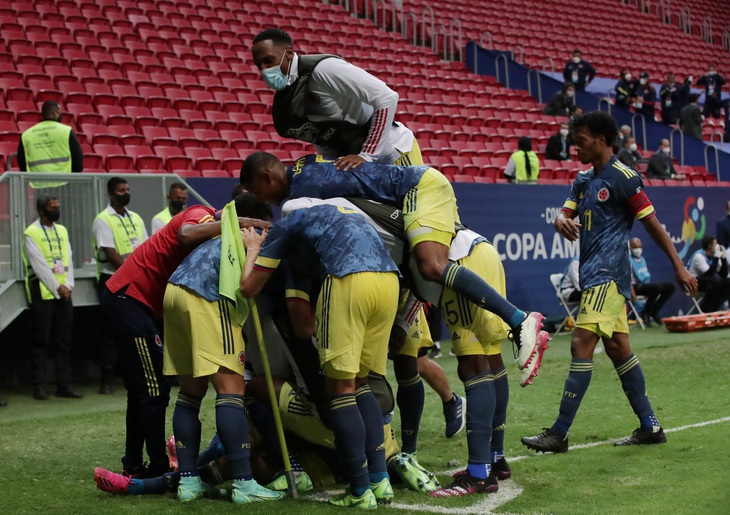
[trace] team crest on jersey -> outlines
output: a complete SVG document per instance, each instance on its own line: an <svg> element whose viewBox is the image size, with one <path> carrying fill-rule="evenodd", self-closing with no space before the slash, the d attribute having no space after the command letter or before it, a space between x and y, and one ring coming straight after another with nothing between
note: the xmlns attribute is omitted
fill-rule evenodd
<svg viewBox="0 0 730 515"><path fill-rule="evenodd" d="M163 347L163 343L162 340L159 335L156 334L155 337L155 343L158 347L162 348Z"/></svg>
<svg viewBox="0 0 730 515"><path fill-rule="evenodd" d="M245 362L245 352L243 351L241 351L238 356L239 365L244 366Z"/></svg>
<svg viewBox="0 0 730 515"><path fill-rule="evenodd" d="M609 191L608 189L604 187L599 190L597 194L597 200L601 202L604 202L608 200L610 195L609 196Z"/></svg>

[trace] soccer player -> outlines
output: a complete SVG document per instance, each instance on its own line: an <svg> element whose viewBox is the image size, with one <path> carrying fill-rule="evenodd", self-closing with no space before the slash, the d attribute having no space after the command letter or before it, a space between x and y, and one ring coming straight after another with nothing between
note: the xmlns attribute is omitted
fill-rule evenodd
<svg viewBox="0 0 730 515"><path fill-rule="evenodd" d="M454 236L456 224L460 224L453 187L439 171L426 166L402 166L365 163L357 168L344 173L336 169L333 161L315 155L305 156L288 168L274 155L263 152L256 152L248 157L241 168L240 182L261 200L279 205L287 198L313 197L323 199L335 197L354 197L391 204L402 209L406 237L420 274L424 280L438 283L453 290L471 302L496 314L510 326L515 344L519 349L518 366L525 368L541 344L548 340L547 332L541 331L544 317L536 312L528 314L514 306L475 273L463 266L449 260L449 247Z"/></svg>
<svg viewBox="0 0 730 515"><path fill-rule="evenodd" d="M399 280L398 270L374 229L355 211L324 205L299 210L276 222L266 237L251 230L242 231L247 250L246 261L241 279L241 291L246 298L257 295L282 259L287 257L291 263L312 270L321 270L322 283L316 310L317 339L320 361L326 377L326 392L329 398L330 417L337 450L341 455L351 482L347 492L330 498L330 504L370 509L392 501L393 496L386 465L380 408L368 385L367 378L369 371L385 375L389 334L397 311Z"/></svg>
<svg viewBox="0 0 730 515"><path fill-rule="evenodd" d="M615 445L663 444L666 438L647 396L644 374L629 344L625 302L630 296L630 268L627 245L634 219L638 219L652 238L668 257L674 269L676 280L685 291L693 296L697 293L697 281L689 275L656 215L654 208L644 190L642 180L637 172L623 164L612 155L611 144L619 131L611 115L597 111L578 116L571 121L578 156L583 164L592 164L592 168L578 174L561 212L554 222L555 230L572 242L580 237L580 288L582 292L580 308L571 343L571 366L565 385L557 419L552 427L535 436L522 438L523 445L538 451L566 452L568 448L568 433L591 379L594 350L600 338L603 342L606 353L613 363L629 402L640 422L640 427L629 437L619 441ZM578 215L581 223L574 220Z"/></svg>

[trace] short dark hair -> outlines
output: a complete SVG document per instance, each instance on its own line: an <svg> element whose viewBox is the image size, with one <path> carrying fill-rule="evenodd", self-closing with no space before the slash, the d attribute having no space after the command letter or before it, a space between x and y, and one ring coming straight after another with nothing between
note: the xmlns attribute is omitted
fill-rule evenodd
<svg viewBox="0 0 730 515"><path fill-rule="evenodd" d="M240 183L243 185L250 184L266 171L266 169L273 164L278 161L278 157L266 152L255 152L246 158L242 166L240 174Z"/></svg>
<svg viewBox="0 0 730 515"><path fill-rule="evenodd" d="M702 240L702 249L705 250L709 248L716 239L715 236L710 235L706 235Z"/></svg>
<svg viewBox="0 0 730 515"><path fill-rule="evenodd" d="M58 198L54 196L46 195L45 195L38 197L36 200L36 209L39 211L47 206L50 201L54 200L58 200Z"/></svg>
<svg viewBox="0 0 730 515"><path fill-rule="evenodd" d="M109 194L113 193L116 188L119 184L126 184L129 182L125 179L120 177L113 177L108 180L107 185L107 193L110 193Z"/></svg>
<svg viewBox="0 0 730 515"><path fill-rule="evenodd" d="M691 103L697 102L699 98L699 95L695 93L693 93L688 96L688 101Z"/></svg>
<svg viewBox="0 0 730 515"><path fill-rule="evenodd" d="M573 52L573 54L576 54L577 53L582 55L582 51L579 49L574 49Z"/></svg>
<svg viewBox="0 0 730 515"><path fill-rule="evenodd" d="M187 191L187 186L183 183L177 182L175 182L169 185L168 194L172 194L173 190L177 189L185 191Z"/></svg>
<svg viewBox="0 0 730 515"><path fill-rule="evenodd" d="M562 91L564 94L568 89L572 88L575 89L575 88L574 84L567 82L563 84Z"/></svg>
<svg viewBox="0 0 730 515"><path fill-rule="evenodd" d="M604 112L598 111L593 111L577 115L570 122L572 128L574 132L581 128L585 128L592 137L597 138L603 135L607 147L611 145L618 135L618 130L617 125L613 117Z"/></svg>
<svg viewBox="0 0 730 515"><path fill-rule="evenodd" d="M53 113L56 109L60 109L60 104L55 101L50 100L46 101L42 104L41 113L44 120L50 119Z"/></svg>
<svg viewBox="0 0 730 515"><path fill-rule="evenodd" d="M278 44L282 44L286 46L292 46L293 42L291 36L284 30L277 28L267 28L256 35L253 40L253 45L261 41L272 40L273 43Z"/></svg>
<svg viewBox="0 0 730 515"><path fill-rule="evenodd" d="M252 193L244 192L236 196L234 200L237 214L240 217L246 217L269 221L273 219L273 213L269 205L256 199L256 198Z"/></svg>
<svg viewBox="0 0 730 515"><path fill-rule="evenodd" d="M238 196L246 191L241 183L239 182L238 184L234 185L234 186L231 193L231 198L232 200L236 198Z"/></svg>
<svg viewBox="0 0 730 515"><path fill-rule="evenodd" d="M576 104L569 108L569 112L571 115L575 113L578 109L583 110L583 107L580 105Z"/></svg>

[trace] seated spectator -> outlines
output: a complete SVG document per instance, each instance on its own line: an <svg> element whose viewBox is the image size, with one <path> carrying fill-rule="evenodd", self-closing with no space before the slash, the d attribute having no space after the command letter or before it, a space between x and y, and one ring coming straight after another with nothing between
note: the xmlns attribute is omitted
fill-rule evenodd
<svg viewBox="0 0 730 515"><path fill-rule="evenodd" d="M683 132L702 141L702 127L704 118L698 105L698 94L689 94L689 104L682 109L679 115L679 125Z"/></svg>
<svg viewBox="0 0 730 515"><path fill-rule="evenodd" d="M573 85L577 91L584 91L596 75L596 71L592 65L586 61L582 59L582 52L578 49L574 50L572 59L566 63L563 73L565 83Z"/></svg>
<svg viewBox="0 0 730 515"><path fill-rule="evenodd" d="M622 125L620 129L617 137L612 144L612 150L616 155L624 145L624 141L632 135L632 130L630 126L626 125Z"/></svg>
<svg viewBox="0 0 730 515"><path fill-rule="evenodd" d="M666 124L675 124L679 117L682 109L688 102L692 80L691 76L686 78L683 85L677 85L674 73L669 73L667 77L667 82L661 86L659 95L661 99L661 112L662 122Z"/></svg>
<svg viewBox="0 0 730 515"><path fill-rule="evenodd" d="M635 92L634 108L636 113L641 113L649 119L654 121L655 115L654 109L656 101L656 91L649 79L649 72L643 71L640 75L639 83Z"/></svg>
<svg viewBox="0 0 730 515"><path fill-rule="evenodd" d="M575 100L575 87L570 83L565 83L563 86L562 91L555 93L543 111L543 114L557 116L569 116L570 112L570 108L574 106Z"/></svg>
<svg viewBox="0 0 730 515"><path fill-rule="evenodd" d="M633 237L629 241L631 255L629 259L632 271L632 301L636 301L637 295L646 297L646 301L643 310L640 314L646 325L650 327L652 318L659 326L663 325L660 313L661 309L675 291L675 287L672 283L666 282L651 282L651 276L645 259L642 255L642 245L641 240L637 237Z"/></svg>
<svg viewBox="0 0 730 515"><path fill-rule="evenodd" d="M676 172L672 158L670 155L671 149L670 144L668 139L663 139L657 151L650 158L647 171L647 176L649 179L678 180L683 180L685 176Z"/></svg>
<svg viewBox="0 0 730 515"><path fill-rule="evenodd" d="M707 235L702 240L702 249L696 251L690 258L688 266L689 273L698 279L698 290L705 294L699 305L703 312L716 312L724 302L730 299L730 280L728 276L727 250L717 243L716 237Z"/></svg>
<svg viewBox="0 0 730 515"><path fill-rule="evenodd" d="M566 302L576 302L580 300L581 296L581 292L579 278L579 256L575 256L571 260L564 274L559 287L561 295Z"/></svg>
<svg viewBox="0 0 730 515"><path fill-rule="evenodd" d="M511 182L522 183L536 183L539 175L539 161L536 153L532 151L532 140L528 137L523 136L518 139L518 151L512 154L507 164L504 174L507 179Z"/></svg>
<svg viewBox="0 0 730 515"><path fill-rule="evenodd" d="M573 144L569 134L569 125L566 121L560 124L558 132L552 135L547 142L545 153L545 158L551 160L556 160L561 161L570 160L570 148Z"/></svg>
<svg viewBox="0 0 730 515"><path fill-rule="evenodd" d="M615 87L616 96L615 99L615 106L627 109L634 102L636 90L639 84L637 80L632 78L632 74L626 69L621 70L620 78Z"/></svg>
<svg viewBox="0 0 730 515"><path fill-rule="evenodd" d="M638 151L638 147L634 137L628 137L623 140L623 146L617 155L617 159L636 171L638 163L642 158Z"/></svg>

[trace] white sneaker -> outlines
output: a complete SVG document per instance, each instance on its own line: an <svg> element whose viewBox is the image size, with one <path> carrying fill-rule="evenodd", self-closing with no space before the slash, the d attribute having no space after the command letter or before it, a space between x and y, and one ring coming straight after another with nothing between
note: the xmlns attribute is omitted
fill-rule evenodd
<svg viewBox="0 0 730 515"><path fill-rule="evenodd" d="M545 331L541 331L537 338L540 343L538 345L535 353L525 368L521 370L520 386L523 387L530 385L533 378L538 375L538 371L540 367L543 356L548 347L548 342L550 339L549 334Z"/></svg>
<svg viewBox="0 0 730 515"><path fill-rule="evenodd" d="M531 312L523 322L511 332L511 337L513 344L514 355L519 369L524 369L528 365L530 360L537 351L541 341L545 342L550 338L547 332L542 331L544 316L536 312ZM544 336L540 335L544 332Z"/></svg>

